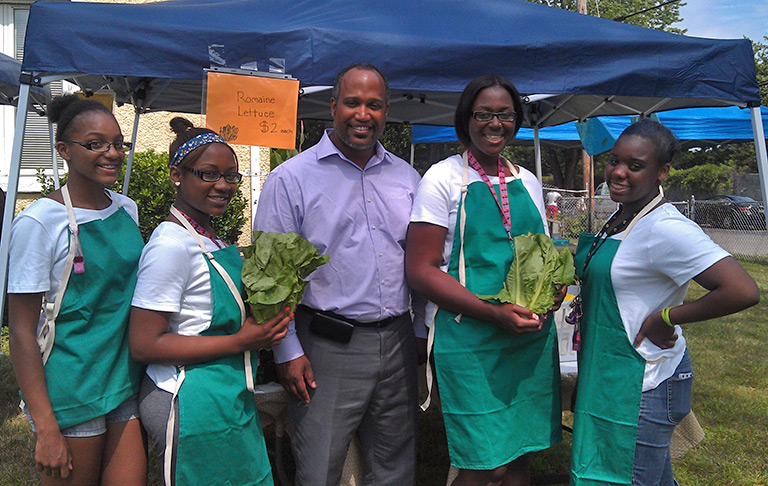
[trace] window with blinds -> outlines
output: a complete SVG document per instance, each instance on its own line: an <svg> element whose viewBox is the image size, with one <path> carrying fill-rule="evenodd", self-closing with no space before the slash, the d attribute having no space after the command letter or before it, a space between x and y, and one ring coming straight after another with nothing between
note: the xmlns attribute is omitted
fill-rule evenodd
<svg viewBox="0 0 768 486"><path fill-rule="evenodd" d="M29 112L25 127L25 135L21 161L21 169L30 169L34 170L40 168L50 170L52 163L51 158L52 150L49 133L47 118L34 112ZM29 15L29 7L14 7L13 13L14 17L15 57L19 60L23 60L24 50L24 38ZM62 81L57 81L50 84L51 94L54 96L62 94ZM60 168L63 169L63 161L57 154L57 162Z"/></svg>

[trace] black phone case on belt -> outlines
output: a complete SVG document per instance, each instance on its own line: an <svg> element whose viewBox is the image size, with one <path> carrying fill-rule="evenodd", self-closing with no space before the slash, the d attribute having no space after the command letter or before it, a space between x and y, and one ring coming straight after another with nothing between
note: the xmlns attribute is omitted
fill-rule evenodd
<svg viewBox="0 0 768 486"><path fill-rule="evenodd" d="M310 322L310 331L315 334L340 343L346 343L350 341L354 329L354 325L348 322L326 315L316 312Z"/></svg>

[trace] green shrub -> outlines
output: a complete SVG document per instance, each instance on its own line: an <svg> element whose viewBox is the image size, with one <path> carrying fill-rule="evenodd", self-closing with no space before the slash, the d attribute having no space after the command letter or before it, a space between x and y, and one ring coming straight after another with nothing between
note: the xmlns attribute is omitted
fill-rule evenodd
<svg viewBox="0 0 768 486"><path fill-rule="evenodd" d="M155 227L165 220L176 197L176 192L168 177L168 154L159 154L150 150L145 152L136 152L134 156L128 195L137 203L139 216L139 228L146 242ZM227 242L236 243L245 223L244 211L248 203L239 187L223 215L212 219L212 226L220 237ZM54 190L53 178L46 176L38 169L38 179L41 184L43 196ZM116 192L122 193L125 168L124 164L117 181L110 189ZM67 182L65 174L60 184Z"/></svg>
<svg viewBox="0 0 768 486"><path fill-rule="evenodd" d="M668 178L663 183L665 188L676 187L688 194L694 194L698 198L706 198L720 194L728 194L733 191L732 180L732 175L735 169L727 165L709 164L704 164L682 169L671 168Z"/></svg>

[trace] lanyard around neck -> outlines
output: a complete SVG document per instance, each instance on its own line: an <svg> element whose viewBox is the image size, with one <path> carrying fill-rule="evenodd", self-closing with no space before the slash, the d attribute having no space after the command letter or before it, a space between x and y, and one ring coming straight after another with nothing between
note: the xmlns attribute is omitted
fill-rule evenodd
<svg viewBox="0 0 768 486"><path fill-rule="evenodd" d="M636 212L609 231L618 218L621 210L616 211L596 235L588 252L585 258L582 273L584 276L588 264L592 257L597 251L605 240L612 235L625 231L620 239L623 240L634 227L637 222L657 206L663 200L663 190L659 186L659 194L655 197L641 209Z"/></svg>
<svg viewBox="0 0 768 486"><path fill-rule="evenodd" d="M498 166L498 173L500 192L500 201L496 193L495 189L483 167L479 164L471 152L472 151L468 151L468 162L471 167L478 172L483 181L487 184L495 201L500 210L504 227L509 237L511 238L511 218L504 172L501 157L497 158Z"/></svg>

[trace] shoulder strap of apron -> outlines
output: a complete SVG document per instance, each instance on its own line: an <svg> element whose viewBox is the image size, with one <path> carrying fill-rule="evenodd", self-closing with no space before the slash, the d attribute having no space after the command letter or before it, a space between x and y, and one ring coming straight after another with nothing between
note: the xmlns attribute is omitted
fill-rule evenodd
<svg viewBox="0 0 768 486"><path fill-rule="evenodd" d="M462 174L461 197L459 216L459 256L458 269L459 281L462 286L466 286L466 273L464 251L464 234L466 223L466 214L465 205L469 182L469 174L468 153L466 150L462 155ZM432 369L430 359L434 343L435 323L435 318L439 308L436 304L431 317L432 324L429 329L427 345L426 380L427 390L427 396L424 402L420 405L421 411L426 411L431 402L431 396L432 386L434 379L434 372ZM506 159L502 157L502 161L507 167L510 173L512 180L519 178L519 173L515 166ZM462 314L459 313L454 319L459 324Z"/></svg>
<svg viewBox="0 0 768 486"><path fill-rule="evenodd" d="M72 204L67 185L65 184L61 189L62 197L64 201L69 222L69 230L70 234L68 254L66 258L63 272L54 302L44 302L45 322L38 334L37 340L41 350L43 366L46 364L53 346L55 335L55 321L60 311L62 302L73 267L75 255L80 247L78 226L76 221Z"/></svg>
<svg viewBox="0 0 768 486"><path fill-rule="evenodd" d="M627 227L622 233L619 239L623 241L630 232L633 229L637 222L651 211L657 207L657 206L662 200L664 196L663 190L661 186L659 186L659 194L655 197L648 203L642 209L632 221L631 221Z"/></svg>

